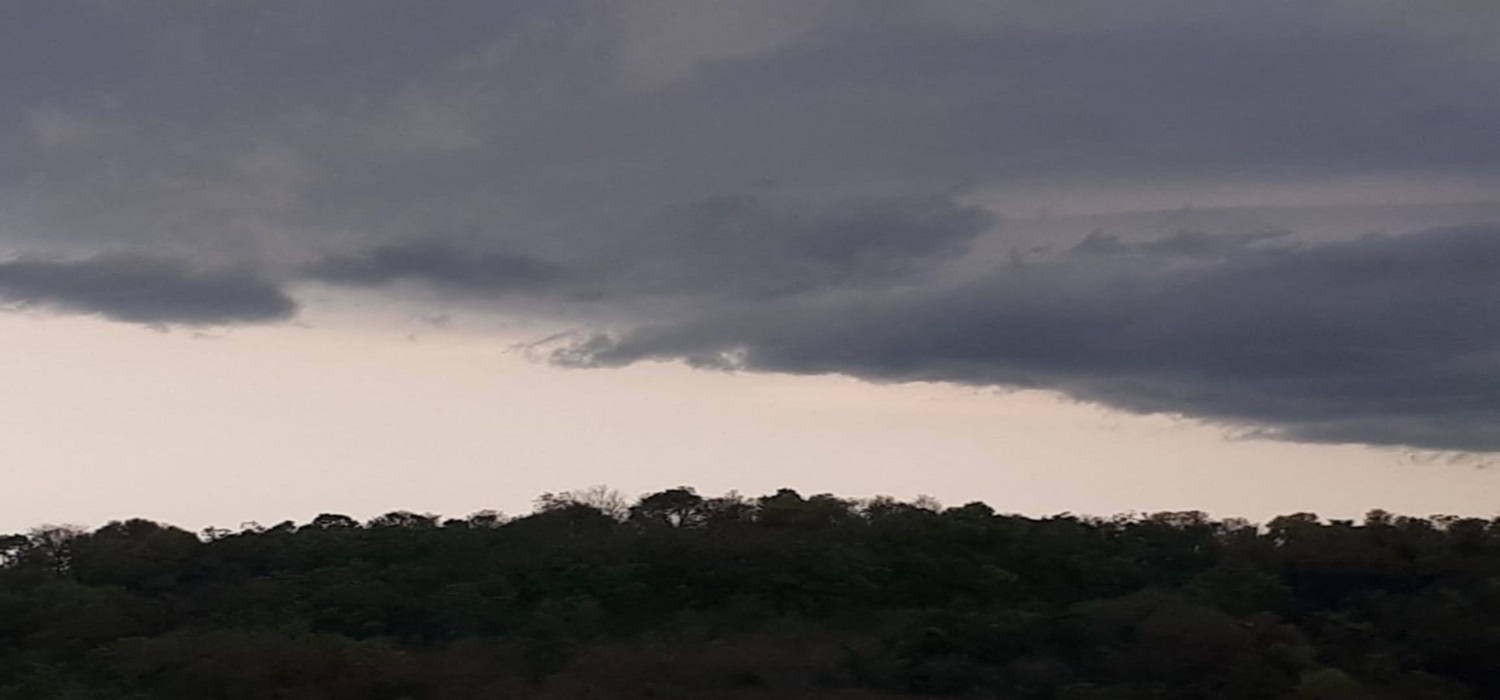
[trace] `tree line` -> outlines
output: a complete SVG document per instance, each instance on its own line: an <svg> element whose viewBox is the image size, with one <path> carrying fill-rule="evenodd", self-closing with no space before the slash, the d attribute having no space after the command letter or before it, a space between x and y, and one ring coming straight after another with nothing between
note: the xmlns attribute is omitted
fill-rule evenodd
<svg viewBox="0 0 1500 700"><path fill-rule="evenodd" d="M335 513L296 523L194 533L144 519L116 521L92 531L48 526L0 538L0 700L293 699L462 700L472 698L893 698L897 697L1115 699L1454 700L1500 698L1500 519L1398 516L1375 510L1359 522L1290 514L1261 525L1189 511L1093 518L1067 514L1038 518L999 513L981 502L945 508L930 500L848 499L784 489L761 497L703 496L682 486L631 500L603 488L545 495L521 518L486 512L450 519L398 510L363 522Z"/></svg>

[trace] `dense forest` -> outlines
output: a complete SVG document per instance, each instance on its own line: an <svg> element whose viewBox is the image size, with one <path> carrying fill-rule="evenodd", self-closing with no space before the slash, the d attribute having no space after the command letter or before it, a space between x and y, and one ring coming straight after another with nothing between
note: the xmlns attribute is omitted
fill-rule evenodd
<svg viewBox="0 0 1500 700"><path fill-rule="evenodd" d="M1500 519L1399 517L1377 510L1358 523L1295 513L1260 525L1185 512L1110 517L1004 515L981 503L944 508L932 501L855 500L783 490L760 498L706 497L682 487L628 501L605 488L541 496L534 513L512 519L488 511L457 520L397 511L363 522L330 513L307 522L193 533L142 519L113 522L94 531L51 526L0 538L0 699L7 700L601 698L831 698L1288 699L1307 700L1500 698Z"/></svg>

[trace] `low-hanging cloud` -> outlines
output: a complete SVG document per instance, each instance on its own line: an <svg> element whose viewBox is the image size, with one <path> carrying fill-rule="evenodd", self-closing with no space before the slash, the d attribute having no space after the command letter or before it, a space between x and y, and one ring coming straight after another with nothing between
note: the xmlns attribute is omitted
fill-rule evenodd
<svg viewBox="0 0 1500 700"><path fill-rule="evenodd" d="M0 296L13 304L143 323L235 324L290 318L299 281L619 331L565 349L558 360L600 366L662 357L780 372L841 372L882 381L917 379L1049 388L1134 411L1175 413L1269 431L1285 439L1493 450L1494 299L1491 226L1335 242L1262 205L1359 206L1489 199L1500 176L1499 52L1492 37L1500 6L1484 1L1264 3L1224 0L933 1L793 0L717 4L691 0L455 0L419 7L401 0L263 0L251 3L49 1L16 3L0 31L0 249L40 253L0 263ZM1500 220L1493 207L1418 214L1369 207L1325 228L1339 235ZM1240 205L1234 226L1199 225L1215 213L1159 219L1021 222L1044 211L1113 213L1216 203ZM1205 233L1144 240L1188 225ZM1124 236L1077 239L1096 225Z"/></svg>
<svg viewBox="0 0 1500 700"><path fill-rule="evenodd" d="M902 283L966 252L972 241L997 223L994 216L980 208L956 202L951 196L874 196L808 201L787 201L785 197L745 195L711 197L671 207L648 219L643 229L616 242L609 257L630 262L615 266L624 284L648 292L722 296L739 299L769 299L825 290L867 288Z"/></svg>
<svg viewBox="0 0 1500 700"><path fill-rule="evenodd" d="M684 359L694 364L788 373L841 373L878 381L929 381L1049 389L1134 412L1177 414L1249 428L1267 435L1298 441L1398 445L1447 450L1500 451L1500 230L1498 226L1476 226L1310 245L1270 236L1222 238L1185 234L1134 244L1095 234L1056 256L1008 262L977 282L925 293L810 306L768 308L589 337L554 352L553 361L570 366L615 366L645 360Z"/></svg>
<svg viewBox="0 0 1500 700"><path fill-rule="evenodd" d="M356 255L326 257L304 271L308 278L326 282L360 286L378 286L401 281L418 281L446 290L491 295L505 294L521 291L539 291L555 287L567 281L571 273L566 267L554 262L529 256L471 251L437 241L417 241L379 246Z"/></svg>
<svg viewBox="0 0 1500 700"><path fill-rule="evenodd" d="M1493 126L1500 118L1500 92L1492 88L1500 57L1480 28L1500 18L1490 4L1442 2L1410 17L1393 3L1249 3L1226 0L1136 2L1128 13L1105 1L1059 7L1015 0L870 4L856 0L810 2L817 9L787 13L784 3L721 12L684 0L679 24L670 2L646 2L675 21L641 24L635 4L582 0L456 0L416 12L398 2L270 0L182 9L170 1L139 2L128 10L85 0L20 5L0 28L0 203L15 224L0 233L35 245L50 237L85 243L242 245L263 256L299 261L335 242L352 248L441 231L485 230L484 250L531 249L538 238L564 234L594 247L626 235L662 208L737 192L747 183L771 179L802 199L976 189L1014 194L1034 185L1082 191L1148 183L1161 190L1206 182L1254 190L1287 182L1382 178L1492 179L1500 165ZM652 41L684 51L680 67L643 85L629 76L632 57L663 49ZM746 49L725 55L693 37L720 34Z"/></svg>
<svg viewBox="0 0 1500 700"><path fill-rule="evenodd" d="M120 321L154 324L206 325L258 323L289 319L297 311L297 303L275 285L246 271L227 269L199 269L181 261L115 252L72 261L29 257L0 262L0 299L25 307L51 309L65 313L94 314Z"/></svg>
<svg viewBox="0 0 1500 700"><path fill-rule="evenodd" d="M565 262L526 254L488 251L471 242L420 240L381 245L355 253L325 256L303 270L303 276L322 282L360 286L379 286L402 281L419 283L451 293L492 298L522 294L602 303L661 297L742 301L768 300L835 290L868 289L909 282L964 254L974 240L997 224L996 217L980 208L959 203L950 196L874 196L804 201L762 194L710 197L666 207L610 236L585 239L561 253Z"/></svg>

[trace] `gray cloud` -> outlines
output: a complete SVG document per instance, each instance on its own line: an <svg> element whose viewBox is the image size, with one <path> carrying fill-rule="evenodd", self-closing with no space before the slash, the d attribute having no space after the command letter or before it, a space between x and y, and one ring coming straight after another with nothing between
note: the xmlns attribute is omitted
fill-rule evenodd
<svg viewBox="0 0 1500 700"><path fill-rule="evenodd" d="M489 2L462 0L415 12L399 3L345 0L192 6L164 0L133 3L128 10L83 0L20 4L0 33L0 66L8 88L0 99L0 199L17 223L4 235L206 247L234 244L260 254L297 258L329 242L359 246L440 230L489 230L493 246L550 237L606 243L670 206L742 191L746 183L771 177L804 201L980 189L1006 191L1042 183L1080 193L1149 181L1158 191L1213 181L1254 188L1287 180L1369 176L1492 178L1500 161L1491 126L1500 120L1500 94L1492 86L1500 55L1461 30L1496 17L1486 4L1438 2L1412 18L1390 5L1276 5L1225 1L1143 3L1129 18L1102 2L1051 11L1027 2L884 4L839 0L785 15L791 26L705 10L683 14L711 35L768 34L720 43L749 47L727 55L687 43L671 74L641 87L630 76L629 60L668 29L635 21L630 4L577 0Z"/></svg>
<svg viewBox="0 0 1500 700"><path fill-rule="evenodd" d="M1487 249L1485 227L1338 243L1353 232L1412 230L1439 223L1500 221L1495 206L1414 213L1358 204L1486 198L1500 179L1497 7L1481 0L1319 2L934 0L912 3L823 0L705 3L694 0L457 0L418 8L404 0L264 0L259 3L20 1L0 10L0 249L45 252L0 265L0 287L11 300L137 322L234 323L286 317L294 306L278 288L238 269L399 294L439 291L425 301L624 328L623 336L569 349L575 362L601 364L671 356L712 364L740 349L749 368L1054 388L1135 411L1165 411L1266 428L1285 438L1495 449L1482 424L1494 407L1479 368L1493 366L1491 325L1473 309L1495 297L1468 269ZM1200 196L1241 205L1235 211L1021 222L1027 212L1102 201L1127 212L1198 203ZM1300 203L1351 206L1304 228L1304 212L1265 208L1292 190ZM1094 227L1121 232L1054 253ZM1429 259L1445 248L1463 249L1472 260ZM124 247L153 257L90 256ZM1159 237L1185 227L1219 235ZM1007 244L1031 252L1010 263Z"/></svg>
<svg viewBox="0 0 1500 700"><path fill-rule="evenodd" d="M1137 244L1094 235L1058 256L1006 264L978 282L922 294L792 308L764 308L730 317L712 316L609 336L591 336L553 353L554 362L575 366L612 366L649 359L685 359L696 364L793 373L842 373L879 381L935 381L1050 389L1135 412L1172 413L1261 429L1268 435L1303 441L1382 444L1500 452L1500 226L1477 226L1309 245L1269 236L1218 240L1188 233Z"/></svg>
<svg viewBox="0 0 1500 700"><path fill-rule="evenodd" d="M98 314L119 321L159 324L203 325L266 322L287 319L296 312L297 304L274 285L241 271L226 269L196 269L182 262L131 254L106 254L78 260L22 258L0 263L0 298L29 307L49 308L68 313Z"/></svg>
<svg viewBox="0 0 1500 700"><path fill-rule="evenodd" d="M417 281L445 291L492 297L523 293L555 296L561 300L628 303L636 299L681 296L693 299L762 300L833 290L863 289L907 282L965 254L973 241L997 223L996 217L979 208L962 205L945 196L863 197L814 202L798 201L768 193L706 198L666 208L609 235L559 251L567 262L520 254L488 252L472 242L425 240L382 245L351 255L328 256L307 267L303 274L318 281L367 286L402 281Z"/></svg>
<svg viewBox="0 0 1500 700"><path fill-rule="evenodd" d="M400 281L420 281L444 290L496 295L520 291L537 291L557 287L568 279L570 273L563 265L529 256L476 252L435 241L419 241L377 247L354 256L324 258L306 270L306 276L321 281L366 286L375 286Z"/></svg>
<svg viewBox="0 0 1500 700"><path fill-rule="evenodd" d="M611 249L611 260L632 259L631 263L619 266L629 285L660 293L709 293L741 298L771 298L832 288L858 288L897 283L928 270L932 265L964 253L971 242L997 222L991 214L942 196L868 197L812 202L785 201L783 196L717 196L670 208L649 220L643 230L619 240Z"/></svg>

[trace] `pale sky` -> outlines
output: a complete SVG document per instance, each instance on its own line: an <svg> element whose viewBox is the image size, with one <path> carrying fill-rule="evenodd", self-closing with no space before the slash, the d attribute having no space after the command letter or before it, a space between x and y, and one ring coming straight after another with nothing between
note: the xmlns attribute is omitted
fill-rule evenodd
<svg viewBox="0 0 1500 700"><path fill-rule="evenodd" d="M1500 101L1499 5L1485 1L1292 3L1248 0L1070 0L761 0L444 0L262 0L256 3L24 1L5 8L0 29L0 425L0 530L141 516L194 528L406 509L460 516L485 507L523 513L537 494L606 483L632 495L680 485L757 495L782 487L852 496L924 494L1029 514L1197 509L1260 520L1297 510L1353 518L1370 509L1496 516L1500 435Z"/></svg>
<svg viewBox="0 0 1500 700"><path fill-rule="evenodd" d="M0 416L9 438L0 445L7 476L0 530L15 531L43 523L101 524L117 517L150 517L196 529L307 520L324 511L366 518L396 509L463 515L486 508L524 514L538 493L606 483L632 495L689 483L706 492L768 493L782 486L854 496L929 494L950 505L981 499L1004 511L1035 515L1197 509L1263 521L1278 514L1309 510L1330 517L1357 517L1375 506L1402 513L1494 515L1500 471L1401 450L1226 439L1225 431L1160 417L1133 416L1036 392L1006 392L932 384L877 385L846 378L707 372L662 363L612 370L566 370L527 360L509 347L506 334L432 327L411 320L344 313L307 327L237 328L203 335L181 330L162 332L95 319L1 316L0 380L7 389Z"/></svg>

